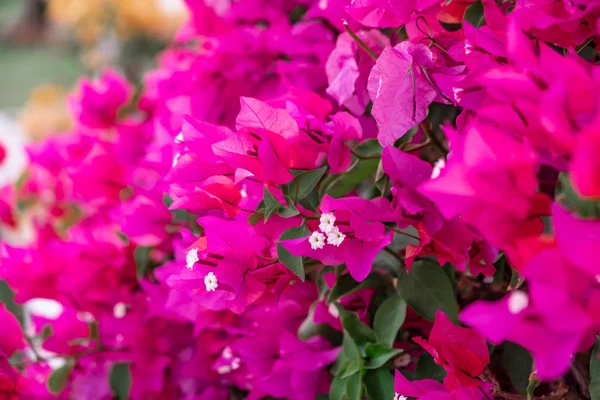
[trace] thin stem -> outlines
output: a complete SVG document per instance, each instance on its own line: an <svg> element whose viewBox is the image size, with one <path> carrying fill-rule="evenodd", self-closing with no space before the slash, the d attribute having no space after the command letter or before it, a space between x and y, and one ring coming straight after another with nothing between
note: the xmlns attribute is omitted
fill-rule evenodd
<svg viewBox="0 0 600 400"><path fill-rule="evenodd" d="M362 160L375 159L379 159L382 157L379 155L372 155L370 156L362 155L357 152L353 149L350 149L351 153L356 157Z"/></svg>
<svg viewBox="0 0 600 400"><path fill-rule="evenodd" d="M404 260L403 260L398 253L393 250L387 247L384 247L383 250L394 257L403 264L404 264Z"/></svg>
<svg viewBox="0 0 600 400"><path fill-rule="evenodd" d="M592 42L594 38L590 38L583 44L582 44L580 48L576 52L577 56L578 55Z"/></svg>
<svg viewBox="0 0 600 400"><path fill-rule="evenodd" d="M351 30L347 22L347 21L344 20L343 22L345 29L352 38L374 61L377 61L378 56L377 55L365 42L356 35L356 33Z"/></svg>
<svg viewBox="0 0 600 400"><path fill-rule="evenodd" d="M425 123L420 123L419 125L423 131L423 132L428 139L432 141L432 144L446 156L448 153L448 151L439 140L435 135Z"/></svg>
<svg viewBox="0 0 600 400"><path fill-rule="evenodd" d="M411 234L401 231L399 229L392 227L391 229L395 232L402 235L412 238L417 239L415 240L420 240L420 238Z"/></svg>

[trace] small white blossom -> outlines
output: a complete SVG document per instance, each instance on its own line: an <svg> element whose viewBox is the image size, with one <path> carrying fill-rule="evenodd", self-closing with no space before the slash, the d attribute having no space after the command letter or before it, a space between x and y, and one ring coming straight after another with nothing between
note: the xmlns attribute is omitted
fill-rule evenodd
<svg viewBox="0 0 600 400"><path fill-rule="evenodd" d="M314 250L321 249L325 246L325 235L317 231L314 231L311 235L309 239L309 243L311 244L311 248Z"/></svg>
<svg viewBox="0 0 600 400"><path fill-rule="evenodd" d="M322 10L323 10L327 9L329 0L320 0L318 4L318 7Z"/></svg>
<svg viewBox="0 0 600 400"><path fill-rule="evenodd" d="M222 354L223 358L227 360L231 359L233 357L233 353L230 347L228 346L223 349Z"/></svg>
<svg viewBox="0 0 600 400"><path fill-rule="evenodd" d="M218 282L217 278L213 272L210 272L205 276L204 281L205 285L208 292L215 291L218 287Z"/></svg>
<svg viewBox="0 0 600 400"><path fill-rule="evenodd" d="M241 362L240 358L236 357L232 360L231 364L231 368L232 370L236 370L240 368Z"/></svg>
<svg viewBox="0 0 600 400"><path fill-rule="evenodd" d="M343 242L346 236L346 235L341 232L338 227L334 227L331 231L327 233L327 243L333 245L337 247Z"/></svg>
<svg viewBox="0 0 600 400"><path fill-rule="evenodd" d="M333 304L329 304L328 309L329 314L335 318L339 318L339 311L337 307Z"/></svg>
<svg viewBox="0 0 600 400"><path fill-rule="evenodd" d="M400 393L395 393L394 399L392 400L406 400L409 399L405 396L398 394Z"/></svg>
<svg viewBox="0 0 600 400"><path fill-rule="evenodd" d="M217 372L222 375L230 373L232 369L231 366L227 365L222 365L217 368Z"/></svg>
<svg viewBox="0 0 600 400"><path fill-rule="evenodd" d="M127 311L127 307L124 303L120 302L116 304L115 304L113 308L113 314L115 318L120 319L124 318L124 315L125 317Z"/></svg>
<svg viewBox="0 0 600 400"><path fill-rule="evenodd" d="M464 45L465 50L465 54L469 54L473 51L474 47L472 44L465 40Z"/></svg>
<svg viewBox="0 0 600 400"><path fill-rule="evenodd" d="M529 303L529 299L527 294L521 291L513 291L510 295L508 302L508 307L509 311L513 314L518 314L526 308L528 307Z"/></svg>
<svg viewBox="0 0 600 400"><path fill-rule="evenodd" d="M336 219L335 215L332 213L325 213L321 215L319 228L322 232L327 233L331 231L335 227L334 222L335 224Z"/></svg>
<svg viewBox="0 0 600 400"><path fill-rule="evenodd" d="M197 248L192 248L187 252L186 257L186 268L192 270L195 263L199 260Z"/></svg>
<svg viewBox="0 0 600 400"><path fill-rule="evenodd" d="M441 172L441 171L445 166L445 159L443 158L439 158L434 164L431 176L432 179L435 179L440 176Z"/></svg>

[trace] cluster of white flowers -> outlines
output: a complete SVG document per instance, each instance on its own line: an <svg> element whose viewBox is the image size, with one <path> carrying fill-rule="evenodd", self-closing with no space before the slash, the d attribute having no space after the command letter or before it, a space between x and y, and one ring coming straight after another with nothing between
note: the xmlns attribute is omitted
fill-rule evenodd
<svg viewBox="0 0 600 400"><path fill-rule="evenodd" d="M341 232L339 228L335 226L336 219L333 213L323 213L320 218L320 223L319 227L320 231L315 231L310 235L309 241L313 250L322 249L326 243L334 246L339 247L347 236Z"/></svg>

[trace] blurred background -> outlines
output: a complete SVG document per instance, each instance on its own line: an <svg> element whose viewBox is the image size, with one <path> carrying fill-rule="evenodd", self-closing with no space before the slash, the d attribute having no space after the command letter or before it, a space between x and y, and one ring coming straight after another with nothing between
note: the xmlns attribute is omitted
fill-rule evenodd
<svg viewBox="0 0 600 400"><path fill-rule="evenodd" d="M158 52L164 48L178 28L186 18L185 0L0 0L0 142L10 131L25 140L38 140L49 134L55 134L69 129L70 121L65 102L66 95L72 90L81 75L95 75L109 65L122 72L133 82L138 82L146 69L150 68Z"/></svg>

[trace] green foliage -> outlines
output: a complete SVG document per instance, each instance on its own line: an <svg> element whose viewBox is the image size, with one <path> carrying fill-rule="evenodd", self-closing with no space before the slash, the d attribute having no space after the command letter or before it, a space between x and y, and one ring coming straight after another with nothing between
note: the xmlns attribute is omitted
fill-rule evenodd
<svg viewBox="0 0 600 400"><path fill-rule="evenodd" d="M502 362L503 367L506 371L510 380L513 385L520 393L525 394L530 381L528 379L532 372L532 358L528 351L516 344L511 342L506 342L503 347Z"/></svg>
<svg viewBox="0 0 600 400"><path fill-rule="evenodd" d="M415 262L412 266L410 273L403 271L399 279L399 288L400 294L405 301L410 306L420 315L432 321L435 319L435 314L437 310L443 311L451 320L457 323L457 319L458 309L452 286L446 274L439 265L431 261L424 260Z"/></svg>
<svg viewBox="0 0 600 400"><path fill-rule="evenodd" d="M150 258L150 253L152 249L151 247L143 246L138 246L134 251L134 257L136 265L137 277L141 277L145 276L146 272L148 271Z"/></svg>
<svg viewBox="0 0 600 400"><path fill-rule="evenodd" d="M401 297L396 295L389 298L381 304L376 313L374 319L373 328L381 343L389 347L393 345L395 339L398 331L404 322L406 315L406 303Z"/></svg>
<svg viewBox="0 0 600 400"><path fill-rule="evenodd" d="M47 385L49 391L54 394L59 394L64 388L71 374L74 365L71 361L67 361L64 365L56 369L52 372L48 378Z"/></svg>
<svg viewBox="0 0 600 400"><path fill-rule="evenodd" d="M478 28L485 24L484 11L483 5L481 0L478 0L470 5L466 10L464 16L464 20L472 25L477 28Z"/></svg>
<svg viewBox="0 0 600 400"><path fill-rule="evenodd" d="M576 190L569 178L568 173L563 172L559 175L556 193L556 200L567 209L583 218L588 218L595 219L600 218L600 201L588 199L581 196Z"/></svg>
<svg viewBox="0 0 600 400"><path fill-rule="evenodd" d="M116 399L121 400L129 400L130 392L132 384L132 377L129 363L114 363L111 368L109 378L109 383L112 391Z"/></svg>
<svg viewBox="0 0 600 400"><path fill-rule="evenodd" d="M285 240L306 237L311 232L304 226L290 228L281 234L277 247L278 260L287 267L304 282L305 278L304 266L302 257L298 257L291 254L288 250L284 248L280 241Z"/></svg>

